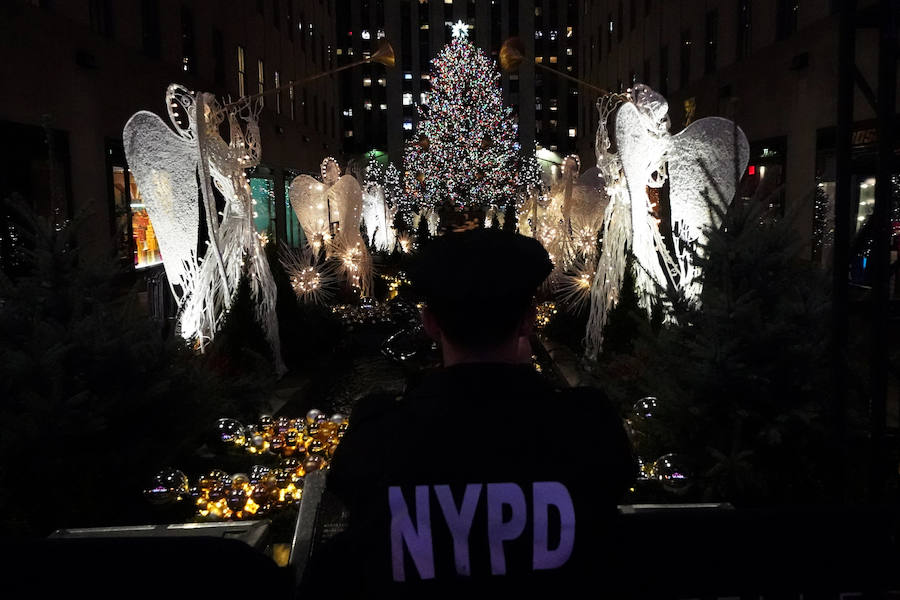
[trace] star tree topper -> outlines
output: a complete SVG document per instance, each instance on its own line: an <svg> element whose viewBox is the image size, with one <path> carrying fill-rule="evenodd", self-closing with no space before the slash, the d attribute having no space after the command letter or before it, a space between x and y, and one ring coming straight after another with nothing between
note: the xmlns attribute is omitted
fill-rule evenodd
<svg viewBox="0 0 900 600"><path fill-rule="evenodd" d="M452 26L452 36L455 38L468 39L468 25L461 20L459 20L454 24Z"/></svg>

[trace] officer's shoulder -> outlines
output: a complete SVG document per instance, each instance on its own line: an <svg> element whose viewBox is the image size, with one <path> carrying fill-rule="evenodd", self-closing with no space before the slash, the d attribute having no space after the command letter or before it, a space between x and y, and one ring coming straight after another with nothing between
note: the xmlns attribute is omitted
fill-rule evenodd
<svg viewBox="0 0 900 600"><path fill-rule="evenodd" d="M601 388L586 386L577 386L579 387L561 388L555 389L555 393L562 397L564 397L567 403L582 410L603 413L615 412L615 408L605 392Z"/></svg>
<svg viewBox="0 0 900 600"><path fill-rule="evenodd" d="M405 405L405 396L395 393L380 392L368 394L357 401L352 410L350 418L351 427L357 428L366 423L382 420L389 417Z"/></svg>

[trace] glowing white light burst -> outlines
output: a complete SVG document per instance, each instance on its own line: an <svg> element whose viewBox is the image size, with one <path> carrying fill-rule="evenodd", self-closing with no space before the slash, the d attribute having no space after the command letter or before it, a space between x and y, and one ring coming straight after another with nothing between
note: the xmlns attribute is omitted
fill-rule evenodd
<svg viewBox="0 0 900 600"><path fill-rule="evenodd" d="M319 254L313 247L308 245L299 250L295 250L283 244L279 248L279 260L285 271L297 298L302 302L318 304L324 304L333 298L336 285L333 263L326 261L321 265L318 260Z"/></svg>

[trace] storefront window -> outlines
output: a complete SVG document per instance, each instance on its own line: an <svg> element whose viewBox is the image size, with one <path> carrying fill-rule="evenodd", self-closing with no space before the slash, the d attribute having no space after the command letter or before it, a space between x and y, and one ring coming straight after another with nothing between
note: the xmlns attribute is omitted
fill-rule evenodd
<svg viewBox="0 0 900 600"><path fill-rule="evenodd" d="M255 228L260 235L264 244L275 239L274 230L275 232L274 187L273 180L268 178L258 177L250 177L251 196L255 202L253 219Z"/></svg>
<svg viewBox="0 0 900 600"><path fill-rule="evenodd" d="M875 197L875 178L870 177L859 182L857 215L856 220L856 233L860 231L868 219L874 213Z"/></svg>
<svg viewBox="0 0 900 600"><path fill-rule="evenodd" d="M163 263L157 239L148 214L132 174L122 166L112 166L112 174L116 244L120 257L125 258L131 256L133 266L137 269L144 268Z"/></svg>

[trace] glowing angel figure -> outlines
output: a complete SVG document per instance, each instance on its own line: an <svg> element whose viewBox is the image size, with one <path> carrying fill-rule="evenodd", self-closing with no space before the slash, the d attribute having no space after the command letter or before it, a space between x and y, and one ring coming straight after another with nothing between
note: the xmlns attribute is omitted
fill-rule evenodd
<svg viewBox="0 0 900 600"><path fill-rule="evenodd" d="M300 175L291 182L289 197L293 209L308 241L317 253L323 245L329 253L335 225L339 220L338 207L331 207L328 192L331 187L335 185L340 177L340 169L336 161L332 158L326 158L321 165L321 181L307 175Z"/></svg>
<svg viewBox="0 0 900 600"><path fill-rule="evenodd" d="M362 295L369 295L372 283L371 270L371 258L360 231L360 223L362 215L362 191L356 178L350 175L342 175L336 159L326 157L321 166L321 182L303 174L292 181L289 193L291 204L308 240L317 253L324 246L327 257L336 256L343 266L342 270L353 287L358 288Z"/></svg>
<svg viewBox="0 0 900 600"><path fill-rule="evenodd" d="M591 290L591 309L586 336L588 355L595 356L602 347L602 334L609 312L617 302L625 269L627 250L631 251L637 263L635 275L640 305L649 312L663 289L672 289L697 306L702 289L695 257L702 256L708 230L721 224L721 217L733 198L737 179L748 163L749 149L745 135L733 122L715 117L700 119L675 136L669 134L668 105L663 97L645 85L636 85L629 96L613 95L599 99L600 123L597 134L597 166L606 183L610 202L604 221L604 246ZM646 190L661 187L669 177L669 201L674 258L668 251L659 228L658 210ZM610 117L615 114L613 126L616 152L611 152L612 142L608 132Z"/></svg>
<svg viewBox="0 0 900 600"><path fill-rule="evenodd" d="M244 105L245 113L241 117L220 107L211 94L195 94L176 83L167 88L166 100L169 117L176 129L175 133L155 114L145 111L137 112L127 123L123 132L126 156L144 198L164 256L164 265L178 305L181 336L193 340L202 351L206 342L213 339L231 305L240 275L246 272L251 281L251 293L257 305L257 317L270 343L278 372L284 373L275 313L275 285L252 223L252 203L244 169L257 163L259 156L259 138L255 115ZM205 256L198 259L199 205L202 205L209 236ZM211 187L212 181L226 200L220 221ZM231 141L225 143L217 128L228 115ZM241 120L247 121L247 135L241 131ZM198 179L201 193L198 198Z"/></svg>
<svg viewBox="0 0 900 600"><path fill-rule="evenodd" d="M384 191L381 185L375 182L367 182L363 195L363 218L368 236L372 244L378 251L391 251L395 244L395 233L392 225L396 211L396 207L390 207L386 201Z"/></svg>
<svg viewBox="0 0 900 600"><path fill-rule="evenodd" d="M233 292L241 276L248 278L257 319L262 327L274 356L277 370L280 374L287 370L281 359L277 318L275 310L277 291L267 259L254 225L256 201L252 198L250 186L245 170L259 165L261 153L258 122L259 104L254 107L245 102L232 109L222 108L211 94L200 94L205 117L200 126L201 147L206 149L205 160L201 161L201 188L208 203L212 204L212 193L207 189L210 178L225 200L221 223L211 219L210 237L221 254L227 279ZM220 134L220 124L228 119L229 140L223 139ZM246 131L242 127L242 122L246 123ZM209 277L215 277L211 271Z"/></svg>
<svg viewBox="0 0 900 600"><path fill-rule="evenodd" d="M596 263L597 251L597 237L602 227L603 219L608 202L605 191L601 188L602 180L596 177L592 183L589 176L583 179L579 177L580 161L577 156L571 155L564 158L561 170L561 179L556 192L561 198L561 211L563 223L562 246L563 244L562 267L567 270L579 263L592 265Z"/></svg>

